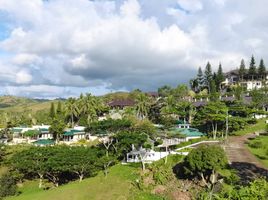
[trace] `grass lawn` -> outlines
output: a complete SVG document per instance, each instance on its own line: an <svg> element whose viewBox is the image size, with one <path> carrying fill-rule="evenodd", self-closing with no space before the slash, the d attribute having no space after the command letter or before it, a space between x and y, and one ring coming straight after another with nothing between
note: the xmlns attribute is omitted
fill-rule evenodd
<svg viewBox="0 0 268 200"><path fill-rule="evenodd" d="M54 199L61 200L103 200L107 199L112 200L124 200L129 198L131 191L131 187L133 187L131 183L136 178L136 174L137 168L129 166L117 165L111 168L107 178L101 173L95 177L85 179L80 183L76 181L47 191L38 189L38 185L37 181L31 181L25 182L23 187L20 188L21 194L17 196L13 197L5 198L11 200L28 200L32 199L41 200L50 200Z"/></svg>
<svg viewBox="0 0 268 200"><path fill-rule="evenodd" d="M249 142L247 145L252 154L254 154L260 161L261 162L268 168L268 136L260 136L255 139L250 141Z"/></svg>
<svg viewBox="0 0 268 200"><path fill-rule="evenodd" d="M238 131L233 132L232 135L237 135L237 136L241 135L245 135L246 134L255 132L260 131L264 131L266 127L267 124L265 122L266 119L260 119L262 120L258 120L258 122L256 124L247 126L243 129Z"/></svg>
<svg viewBox="0 0 268 200"><path fill-rule="evenodd" d="M20 189L21 194L17 196L5 198L7 200L30 200L32 199L41 200L104 200L160 200L162 199L153 195L140 191L136 189L134 191L133 181L135 181L138 175L139 166L123 165L116 165L111 168L107 178L105 178L102 172L95 177L85 179L80 183L77 181L52 189L48 190L42 190L38 189L38 181L27 181Z"/></svg>

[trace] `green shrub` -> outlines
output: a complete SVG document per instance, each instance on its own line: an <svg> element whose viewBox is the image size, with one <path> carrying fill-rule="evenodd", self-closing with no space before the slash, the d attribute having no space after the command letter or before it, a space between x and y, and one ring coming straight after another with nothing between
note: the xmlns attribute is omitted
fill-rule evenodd
<svg viewBox="0 0 268 200"><path fill-rule="evenodd" d="M251 141L249 144L249 147L254 148L262 148L263 146L262 142L260 141L253 141L255 140Z"/></svg>

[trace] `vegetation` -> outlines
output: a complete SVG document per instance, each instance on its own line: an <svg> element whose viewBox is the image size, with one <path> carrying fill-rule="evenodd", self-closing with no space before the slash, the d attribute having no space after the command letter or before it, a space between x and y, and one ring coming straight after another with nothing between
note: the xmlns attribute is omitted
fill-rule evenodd
<svg viewBox="0 0 268 200"><path fill-rule="evenodd" d="M254 139L249 141L247 145L248 145L249 150L267 167L268 167L268 136L260 136Z"/></svg>

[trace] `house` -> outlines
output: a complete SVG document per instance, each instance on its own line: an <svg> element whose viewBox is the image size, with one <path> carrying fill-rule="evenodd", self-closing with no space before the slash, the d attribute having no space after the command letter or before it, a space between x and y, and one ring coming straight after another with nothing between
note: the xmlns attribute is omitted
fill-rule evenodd
<svg viewBox="0 0 268 200"><path fill-rule="evenodd" d="M153 163L151 162L159 160L169 155L169 152L157 152L153 150L145 149L141 147L138 149L134 149L136 148L132 147L132 151L128 153L127 154L127 160L125 160L129 163L138 163L142 161L145 163Z"/></svg>
<svg viewBox="0 0 268 200"><path fill-rule="evenodd" d="M77 127L73 127L75 128L65 130L65 132L63 134L63 142L68 143L72 143L77 142L82 139L87 139L87 134L85 132L85 127L79 126Z"/></svg>
<svg viewBox="0 0 268 200"><path fill-rule="evenodd" d="M38 131L39 129L39 134L38 139L53 139L53 134L49 132L49 128L39 128Z"/></svg>
<svg viewBox="0 0 268 200"><path fill-rule="evenodd" d="M223 88L229 86L236 85L239 81L239 70L232 70L226 73L225 74L225 80L221 83L221 87Z"/></svg>
<svg viewBox="0 0 268 200"><path fill-rule="evenodd" d="M49 125L35 125L37 126L27 127L23 126L19 127L16 127L12 128L13 136L13 140L12 142L16 144L23 143L31 143L41 139L53 139L53 134L49 133ZM29 131L34 131L37 133L34 135L30 136L26 136L25 133Z"/></svg>
<svg viewBox="0 0 268 200"><path fill-rule="evenodd" d="M224 88L231 87L229 86L239 85L245 88L249 91L256 89L260 89L264 87L264 83L265 81L267 85L268 83L268 76L267 72L264 76L264 79L262 76L255 74L257 75L252 75L248 73L247 73L242 77L240 77L239 72L239 70L232 70L232 71L225 73L225 80L221 83L221 87Z"/></svg>
<svg viewBox="0 0 268 200"><path fill-rule="evenodd" d="M131 99L115 99L108 103L108 107L109 106L113 109L119 109L121 110L126 107L131 107L135 105L135 101Z"/></svg>

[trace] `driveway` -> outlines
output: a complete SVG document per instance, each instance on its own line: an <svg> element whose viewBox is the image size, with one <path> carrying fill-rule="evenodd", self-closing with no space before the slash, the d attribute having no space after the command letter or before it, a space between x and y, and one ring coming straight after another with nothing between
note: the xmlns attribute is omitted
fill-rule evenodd
<svg viewBox="0 0 268 200"><path fill-rule="evenodd" d="M237 136L229 137L228 140L226 147L225 145L225 150L231 167L237 170L237 172L240 177L242 182L247 183L247 182L257 178L257 177L261 177L263 176L268 178L268 169L247 149L246 144L245 144L249 137L250 138L255 136L253 134L249 134L247 135L241 136Z"/></svg>

